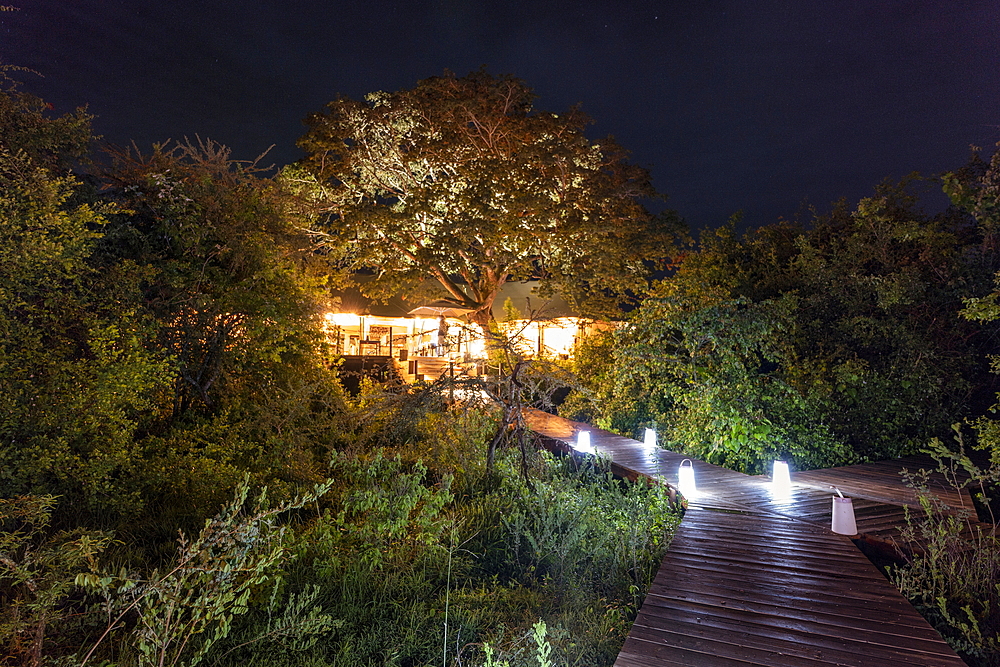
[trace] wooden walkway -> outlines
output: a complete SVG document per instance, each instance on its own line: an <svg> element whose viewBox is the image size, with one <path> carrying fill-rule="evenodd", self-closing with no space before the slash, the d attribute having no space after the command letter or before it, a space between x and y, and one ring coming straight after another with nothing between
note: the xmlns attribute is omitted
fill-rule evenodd
<svg viewBox="0 0 1000 667"><path fill-rule="evenodd" d="M899 469L937 468L930 458L911 457L893 466L892 462L792 474L793 488L786 494L774 494L769 477L745 475L699 461L693 461L698 489L673 540L615 664L619 667L751 667L818 667L832 665L894 667L964 667L963 661L853 544L850 538L829 531L833 485L853 499L859 532L890 540L902 519L902 506L917 504L913 491L900 484ZM685 456L657 448L649 451L643 443L531 409L524 414L530 429L566 448L574 448L578 430L591 431L591 446L619 472L632 478L660 476L676 486L678 466ZM973 507L967 493L947 495L948 504Z"/></svg>

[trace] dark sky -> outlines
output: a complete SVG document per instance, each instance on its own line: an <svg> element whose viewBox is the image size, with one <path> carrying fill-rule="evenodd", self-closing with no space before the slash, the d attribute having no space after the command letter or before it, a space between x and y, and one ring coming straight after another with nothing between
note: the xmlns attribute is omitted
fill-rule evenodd
<svg viewBox="0 0 1000 667"><path fill-rule="evenodd" d="M559 112L577 103L596 121L590 133L596 139L612 133L653 176L655 185L695 228L718 225L740 208L751 225L793 216L804 200L823 208L842 195L854 202L887 176L896 178L915 170L930 174L962 166L972 144L991 148L1000 138L1000 0L877 0L804 2L800 0L591 1L255 0L2 0L20 10L0 12L0 62L34 68L46 78L26 77L27 87L64 111L85 103L97 117L96 131L110 141L148 147L152 142L198 134L232 146L236 158L251 158L276 143L269 160L284 164L300 157L294 143L304 130L300 120L339 94L357 98L370 91L402 89L449 69L461 75L485 65L495 74L515 74L535 89L538 108Z"/></svg>

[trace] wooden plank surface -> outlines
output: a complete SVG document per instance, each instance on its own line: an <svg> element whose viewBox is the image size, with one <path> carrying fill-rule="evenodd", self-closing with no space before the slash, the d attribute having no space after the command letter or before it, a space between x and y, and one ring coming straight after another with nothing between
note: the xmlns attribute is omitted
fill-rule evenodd
<svg viewBox="0 0 1000 667"><path fill-rule="evenodd" d="M961 667L965 664L847 537L830 533L831 485L852 492L859 530L888 539L895 537L913 491L902 485L899 468L918 464L915 459L822 471L798 482L802 473L793 473L793 489L777 494L768 477L750 476L693 460L699 493L693 498L615 664L619 667L746 667L752 665L775 667L818 667L830 665L896 667ZM525 411L528 427L572 450L579 430L591 431L591 447L621 470L677 485L677 468L686 456L660 449L649 450L640 442L537 411ZM956 494L951 500L960 503L967 500Z"/></svg>
<svg viewBox="0 0 1000 667"><path fill-rule="evenodd" d="M793 482L826 490L836 485L845 495L899 505L919 507L915 490L906 485L903 474L904 470L914 473L922 469L931 472L927 480L928 488L951 508L973 510L972 498L967 489L957 491L945 476L936 471L939 464L928 455L916 455L890 461L792 473ZM957 480L964 481L968 475L956 471Z"/></svg>
<svg viewBox="0 0 1000 667"><path fill-rule="evenodd" d="M918 665L957 667L965 665L942 639L848 539L797 520L766 513L757 514L720 512L696 506L688 511L671 544L617 660L616 667L641 667L647 665L756 665L780 667L835 665L898 667Z"/></svg>

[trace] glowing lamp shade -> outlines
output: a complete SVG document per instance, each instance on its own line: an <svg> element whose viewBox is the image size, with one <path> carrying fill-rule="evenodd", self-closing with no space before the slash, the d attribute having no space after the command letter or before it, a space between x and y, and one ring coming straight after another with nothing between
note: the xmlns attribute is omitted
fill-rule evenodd
<svg viewBox="0 0 1000 667"><path fill-rule="evenodd" d="M651 428L646 428L644 436L644 446L648 449L655 449L656 445L656 431Z"/></svg>
<svg viewBox="0 0 1000 667"><path fill-rule="evenodd" d="M791 489L789 469L787 462L783 461L773 461L772 482L776 490L787 491Z"/></svg>
<svg viewBox="0 0 1000 667"><path fill-rule="evenodd" d="M577 434L576 450L584 453L593 454L595 450L592 448L590 434L588 431L581 430Z"/></svg>
<svg viewBox="0 0 1000 667"><path fill-rule="evenodd" d="M697 494L697 490L693 466L693 462L689 459L684 459L681 463L678 469L678 488L683 495L690 498Z"/></svg>

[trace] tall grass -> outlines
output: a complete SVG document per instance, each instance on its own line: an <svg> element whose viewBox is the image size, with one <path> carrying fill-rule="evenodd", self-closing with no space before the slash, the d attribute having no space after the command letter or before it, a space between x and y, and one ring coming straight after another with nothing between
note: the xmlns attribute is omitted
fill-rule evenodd
<svg viewBox="0 0 1000 667"><path fill-rule="evenodd" d="M502 441L488 467L486 445L498 431L496 409L449 406L431 401L383 436L368 422L339 438L345 447L330 456L324 482L310 494L272 504L245 479L232 500L197 533L182 534L173 555L144 568L121 556L135 547L105 534L51 534L46 518L57 498L0 505L0 544L10 556L0 564L0 599L9 607L0 617L0 647L18 650L4 665L128 665L242 667L476 666L612 665L679 517L664 486L616 480L601 463L554 458L519 441ZM30 588L46 576L46 598ZM380 424L393 412L380 408L374 418ZM40 570L39 555L58 560Z"/></svg>
<svg viewBox="0 0 1000 667"><path fill-rule="evenodd" d="M679 517L663 487L615 480L600 464L579 465L538 452L531 457L526 478L522 451L512 448L498 452L493 473L485 473L485 453L469 446L476 432L490 431L494 423L477 415L457 411L430 415L414 430L422 435L408 445L354 456L337 455L331 470L335 483L319 513L305 517L288 546L296 559L274 579L267 602L262 597L206 663L221 666L309 665L319 667L450 665L508 664L512 667L539 665L538 622L544 621L544 665L612 665ZM307 595L312 613L328 621L325 633L320 637L290 638L269 630L275 626L273 610Z"/></svg>
<svg viewBox="0 0 1000 667"><path fill-rule="evenodd" d="M907 565L891 569L891 577L900 590L942 635L945 640L973 667L1000 667L1000 544L993 525L977 523L973 508L950 508L927 487L927 471L920 471L909 478L909 484L916 489L921 509L919 513L907 513L907 524L902 530L902 542L910 555ZM997 479L997 463L985 470L973 464L966 454L959 435L958 452L949 451L938 440L931 444L931 450L939 461L939 471L947 475L955 488L969 487L988 513L989 501L984 492ZM955 475L956 471L963 468L969 477Z"/></svg>

